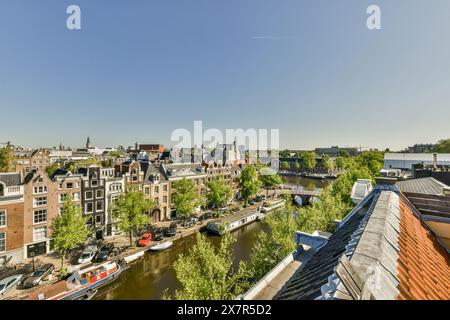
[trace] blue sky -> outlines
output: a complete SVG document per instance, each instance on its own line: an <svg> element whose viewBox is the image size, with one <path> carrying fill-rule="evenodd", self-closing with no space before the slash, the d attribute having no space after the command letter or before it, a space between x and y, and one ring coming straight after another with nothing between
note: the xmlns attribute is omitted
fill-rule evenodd
<svg viewBox="0 0 450 320"><path fill-rule="evenodd" d="M426 1L401 0L391 1L371 0L310 1L292 0L136 0L131 1L81 0L42 0L38 1L0 0L0 142L7 141L26 146L55 146L59 144L82 146L87 135L96 146L130 145L135 142L171 144L170 133L177 128L193 129L193 120L202 120L205 128L280 128L280 146L301 149L332 145L373 147L398 149L417 142L431 142L450 136L450 81L449 0L434 0L432 6ZM66 27L66 7L71 4L80 5L82 13L82 31L69 31ZM366 8L371 4L380 5L382 12L382 30L370 31L366 28Z"/></svg>

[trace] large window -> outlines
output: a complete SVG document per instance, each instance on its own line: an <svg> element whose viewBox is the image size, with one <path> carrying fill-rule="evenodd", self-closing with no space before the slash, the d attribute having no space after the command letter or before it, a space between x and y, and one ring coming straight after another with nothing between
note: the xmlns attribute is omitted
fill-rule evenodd
<svg viewBox="0 0 450 320"><path fill-rule="evenodd" d="M86 191L85 196L85 200L92 200L93 198L93 192L91 191Z"/></svg>
<svg viewBox="0 0 450 320"><path fill-rule="evenodd" d="M34 224L42 223L47 222L47 210L35 210L34 213L33 218Z"/></svg>
<svg viewBox="0 0 450 320"><path fill-rule="evenodd" d="M68 198L68 194L60 194L59 197L59 201L60 203L64 203L67 199Z"/></svg>
<svg viewBox="0 0 450 320"><path fill-rule="evenodd" d="M7 214L6 210L0 210L0 228L2 227L6 227L7 225Z"/></svg>
<svg viewBox="0 0 450 320"><path fill-rule="evenodd" d="M2 233L0 233L0 252L5 252L6 250L6 233L4 232Z"/></svg>
<svg viewBox="0 0 450 320"><path fill-rule="evenodd" d="M99 212L103 211L103 201L97 201L96 204L96 211Z"/></svg>
<svg viewBox="0 0 450 320"><path fill-rule="evenodd" d="M98 190L96 190L96 198L103 198L104 194L102 189Z"/></svg>
<svg viewBox="0 0 450 320"><path fill-rule="evenodd" d="M37 197L39 198L35 198L33 199L34 205L35 207L39 206L43 206L47 205L47 197Z"/></svg>
<svg viewBox="0 0 450 320"><path fill-rule="evenodd" d="M39 241L42 240L47 239L47 227L38 227L33 229L33 242Z"/></svg>
<svg viewBox="0 0 450 320"><path fill-rule="evenodd" d="M73 192L73 200L75 201L79 201L80 199L80 193L79 192L75 192L74 194Z"/></svg>
<svg viewBox="0 0 450 320"><path fill-rule="evenodd" d="M37 186L39 187L34 187L33 190L33 194L40 194L47 193L47 186Z"/></svg>

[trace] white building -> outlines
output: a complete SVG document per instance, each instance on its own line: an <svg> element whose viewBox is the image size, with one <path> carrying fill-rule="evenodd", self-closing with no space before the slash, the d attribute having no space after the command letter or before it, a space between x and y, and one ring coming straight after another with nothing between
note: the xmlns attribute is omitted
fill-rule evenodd
<svg viewBox="0 0 450 320"><path fill-rule="evenodd" d="M397 169L412 170L412 165L416 164L434 165L432 164L440 165L450 165L450 154L446 154L442 153L441 154L425 153L385 153L384 160L384 169Z"/></svg>
<svg viewBox="0 0 450 320"><path fill-rule="evenodd" d="M115 234L117 230L113 216L113 210L115 201L121 194L125 192L125 177L121 174L117 175L114 168L101 168L101 178L105 179L105 189L106 193L105 198L105 216L106 236L111 236Z"/></svg>

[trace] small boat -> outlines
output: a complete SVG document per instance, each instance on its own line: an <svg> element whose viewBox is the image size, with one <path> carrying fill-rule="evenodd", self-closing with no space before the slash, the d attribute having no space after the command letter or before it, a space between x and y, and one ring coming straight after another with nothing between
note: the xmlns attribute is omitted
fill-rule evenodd
<svg viewBox="0 0 450 320"><path fill-rule="evenodd" d="M91 290L87 292L86 293L86 294L75 299L76 300L90 300L97 294L98 290L93 291Z"/></svg>
<svg viewBox="0 0 450 320"><path fill-rule="evenodd" d="M285 201L283 200L276 200L274 201L266 201L261 209L262 214L263 213L266 213L275 209L283 207L285 205Z"/></svg>
<svg viewBox="0 0 450 320"><path fill-rule="evenodd" d="M168 242L159 243L153 246L148 250L152 251L161 251L169 248L173 246L173 242L171 241L166 241Z"/></svg>

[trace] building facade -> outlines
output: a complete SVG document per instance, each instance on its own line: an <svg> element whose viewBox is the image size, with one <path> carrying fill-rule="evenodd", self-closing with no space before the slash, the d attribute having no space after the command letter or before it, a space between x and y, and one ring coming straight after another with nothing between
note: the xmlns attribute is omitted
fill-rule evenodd
<svg viewBox="0 0 450 320"><path fill-rule="evenodd" d="M101 168L101 178L105 180L105 223L105 235L106 237L114 235L118 231L114 217L113 213L114 209L115 202L120 195L125 192L125 180L124 176L120 173L116 173L114 168Z"/></svg>
<svg viewBox="0 0 450 320"><path fill-rule="evenodd" d="M50 151L45 149L40 149L32 152L30 156L18 157L15 162L16 168L15 172L21 172L23 177L34 169L40 170L44 170L51 165L51 160Z"/></svg>
<svg viewBox="0 0 450 320"><path fill-rule="evenodd" d="M147 168L143 186L144 194L144 198L153 200L155 203L155 207L150 214L150 219L152 223L166 220L170 219L170 199L169 182L163 172L161 164L150 164Z"/></svg>
<svg viewBox="0 0 450 320"><path fill-rule="evenodd" d="M23 243L24 238L23 234L24 228L24 192L20 173L1 173L0 176L0 266L6 263L11 263L13 264L22 261L24 256Z"/></svg>

